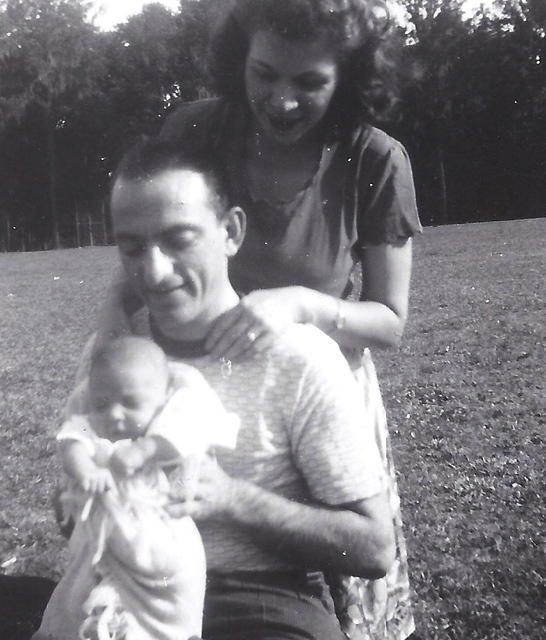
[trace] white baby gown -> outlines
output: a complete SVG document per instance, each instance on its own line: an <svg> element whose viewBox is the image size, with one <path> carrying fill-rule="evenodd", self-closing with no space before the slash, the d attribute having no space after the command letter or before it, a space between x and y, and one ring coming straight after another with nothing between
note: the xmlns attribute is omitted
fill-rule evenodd
<svg viewBox="0 0 546 640"><path fill-rule="evenodd" d="M197 527L190 517L172 518L165 511L170 482L161 468L154 464L127 478L115 478L117 490L90 497L71 485L61 496L66 511L77 523L70 539L68 568L49 601L39 630L31 640L186 640L194 636L200 637L206 576L205 552ZM191 473L195 473L195 462L212 445L234 447L238 425L237 417L226 413L219 399L204 380L200 383L197 371L189 386L175 391L162 412L147 431L168 439L175 447ZM126 441L112 443L94 434L84 413L71 416L63 427L57 439L76 439L88 444L98 464L106 462L115 447L126 446ZM85 391L80 390L81 397L70 405L85 408ZM188 474L177 474L178 479Z"/></svg>

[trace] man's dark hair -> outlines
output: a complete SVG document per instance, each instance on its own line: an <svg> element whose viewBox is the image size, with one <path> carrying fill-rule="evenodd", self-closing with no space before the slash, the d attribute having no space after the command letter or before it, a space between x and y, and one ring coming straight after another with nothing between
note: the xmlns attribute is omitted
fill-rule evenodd
<svg viewBox="0 0 546 640"><path fill-rule="evenodd" d="M216 154L206 153L203 149L194 147L177 140L172 140L156 137L143 137L125 153L112 177L111 190L118 180L137 181L146 181L165 171L174 170L191 170L203 176L209 189L211 202L219 219L230 207L227 178L223 166L216 160Z"/></svg>

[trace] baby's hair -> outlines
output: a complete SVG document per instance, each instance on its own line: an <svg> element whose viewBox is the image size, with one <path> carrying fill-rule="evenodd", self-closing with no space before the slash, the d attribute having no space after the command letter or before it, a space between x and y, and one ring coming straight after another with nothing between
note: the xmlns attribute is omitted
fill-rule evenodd
<svg viewBox="0 0 546 640"><path fill-rule="evenodd" d="M150 368L155 367L159 371L164 371L168 379L168 362L164 351L150 339L138 336L122 336L108 342L99 348L93 355L90 368L90 375L98 373L105 368L122 373L138 366L144 366Z"/></svg>
<svg viewBox="0 0 546 640"><path fill-rule="evenodd" d="M219 220L229 208L228 183L224 168L218 161L215 153L206 151L189 140L184 142L157 137L143 136L123 156L112 178L111 187L113 189L118 180L139 181L148 181L161 173L173 170L187 170L195 172L203 176L208 187L212 205Z"/></svg>

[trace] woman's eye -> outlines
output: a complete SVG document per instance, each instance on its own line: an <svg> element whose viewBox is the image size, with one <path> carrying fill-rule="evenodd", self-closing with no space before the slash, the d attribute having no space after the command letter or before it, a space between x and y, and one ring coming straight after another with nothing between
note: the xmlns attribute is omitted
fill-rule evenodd
<svg viewBox="0 0 546 640"><path fill-rule="evenodd" d="M254 69L253 71L255 75L256 75L258 79L264 82L273 82L276 78L276 74L273 72L268 70L262 69Z"/></svg>
<svg viewBox="0 0 546 640"><path fill-rule="evenodd" d="M302 90L311 92L312 91L317 91L326 85L326 83L323 79L313 78L301 78L296 82Z"/></svg>

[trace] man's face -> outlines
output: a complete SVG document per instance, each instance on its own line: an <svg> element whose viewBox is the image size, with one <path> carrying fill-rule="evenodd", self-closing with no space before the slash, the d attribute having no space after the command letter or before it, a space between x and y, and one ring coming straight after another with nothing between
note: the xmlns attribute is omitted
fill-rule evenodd
<svg viewBox="0 0 546 640"><path fill-rule="evenodd" d="M124 268L135 291L142 297L159 329L167 336L185 340L198 340L205 337L211 324L226 308L226 298L233 294L227 275L227 258L230 253L228 234L224 220L218 220L207 184L202 175L191 170L176 169L162 172L148 180L118 180L113 189L111 206L114 232Z"/></svg>

